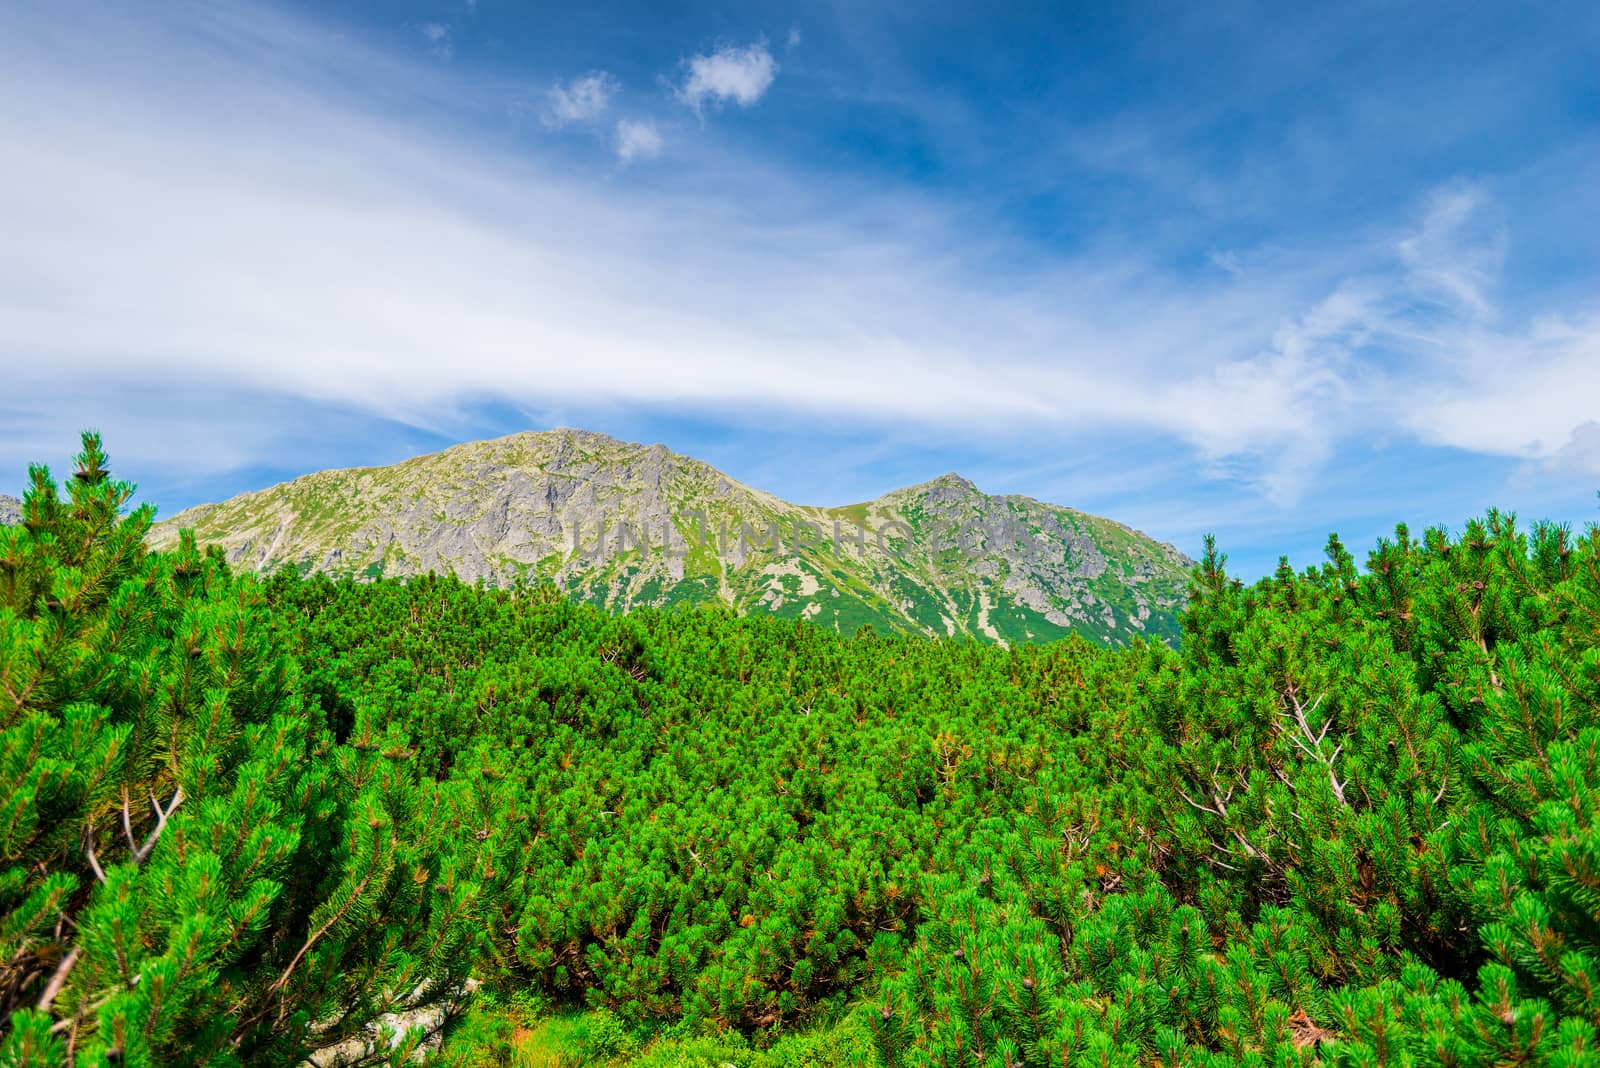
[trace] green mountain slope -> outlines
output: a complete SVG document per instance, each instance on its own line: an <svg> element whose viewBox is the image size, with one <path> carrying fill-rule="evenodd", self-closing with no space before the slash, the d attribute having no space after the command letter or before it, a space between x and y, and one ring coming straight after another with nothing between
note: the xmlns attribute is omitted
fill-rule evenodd
<svg viewBox="0 0 1600 1068"><path fill-rule="evenodd" d="M1173 637L1190 561L1174 548L1112 521L1020 496L989 496L953 473L844 508L798 506L738 482L693 458L580 430L564 429L465 444L388 467L326 471L178 514L152 531L154 546L172 545L180 528L191 528L241 566L377 576L447 572L492 584L549 578L576 600L623 612L637 606L721 600L736 610L808 619L848 632L864 624L900 631L1008 641L1049 640L1074 631L1104 642Z"/></svg>

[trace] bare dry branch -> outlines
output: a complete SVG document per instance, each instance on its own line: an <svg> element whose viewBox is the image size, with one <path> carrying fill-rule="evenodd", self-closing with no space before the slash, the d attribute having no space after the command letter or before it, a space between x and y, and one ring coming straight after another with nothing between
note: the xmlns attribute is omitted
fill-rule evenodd
<svg viewBox="0 0 1600 1068"><path fill-rule="evenodd" d="M36 1007L41 1012L48 1012L63 988L70 973L82 957L82 948L75 945L72 950L63 957L48 983Z"/></svg>
<svg viewBox="0 0 1600 1068"><path fill-rule="evenodd" d="M170 802L164 809L152 794L151 803L156 813L157 823L145 840L133 853L133 859L136 864L142 864L153 850L170 816L185 799L181 786L175 792Z"/></svg>

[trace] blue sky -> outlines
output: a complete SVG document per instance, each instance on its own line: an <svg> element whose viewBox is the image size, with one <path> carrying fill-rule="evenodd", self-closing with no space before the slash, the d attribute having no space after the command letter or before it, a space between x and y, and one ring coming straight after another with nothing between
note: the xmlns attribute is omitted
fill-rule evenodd
<svg viewBox="0 0 1600 1068"><path fill-rule="evenodd" d="M956 469L990 492L1017 492L1115 517L1193 553L1211 530L1244 576L1316 561L1329 530L1362 547L1397 523L1457 525L1491 505L1583 525L1600 511L1600 8L1592 4L928 4L548 5L476 0L293 4L62 2L0 7L0 490L18 491L29 460L64 468L80 427L103 429L116 466L166 513L324 467L387 463L462 440L570 424L670 446L801 503L844 504Z"/></svg>

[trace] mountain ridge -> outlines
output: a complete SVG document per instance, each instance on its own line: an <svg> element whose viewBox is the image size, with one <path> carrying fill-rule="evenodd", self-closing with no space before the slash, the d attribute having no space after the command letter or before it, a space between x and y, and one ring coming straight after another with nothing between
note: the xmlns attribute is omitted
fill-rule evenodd
<svg viewBox="0 0 1600 1068"><path fill-rule="evenodd" d="M793 504L659 443L642 445L574 427L464 443L391 465L324 470L177 514L152 530L152 545L170 546L184 526L220 546L234 564L267 572L280 567L373 577L445 571L498 586L546 578L576 599L621 611L640 606L719 600L741 611L769 611L851 631L867 622L884 629L1008 642L1051 639L1073 631L1107 643L1141 637L1173 639L1191 560L1125 524L1021 495L988 495L955 471L843 507Z"/></svg>

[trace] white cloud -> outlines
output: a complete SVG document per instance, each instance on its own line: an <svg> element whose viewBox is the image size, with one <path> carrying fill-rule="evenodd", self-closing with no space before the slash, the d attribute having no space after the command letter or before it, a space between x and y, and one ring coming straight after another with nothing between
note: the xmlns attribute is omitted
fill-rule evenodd
<svg viewBox="0 0 1600 1068"><path fill-rule="evenodd" d="M1474 322L1450 324L1421 335L1425 360L1405 384L1407 395L1395 416L1421 440L1480 453L1544 461L1587 460L1588 425L1594 419L1600 390L1600 314L1592 310L1573 318L1546 317L1519 329L1493 329Z"/></svg>
<svg viewBox="0 0 1600 1068"><path fill-rule="evenodd" d="M570 124L596 121L605 111L612 97L619 87L615 78L603 71L595 71L566 83L553 86L546 92L546 105L543 120L548 127L557 128Z"/></svg>
<svg viewBox="0 0 1600 1068"><path fill-rule="evenodd" d="M1381 261L1349 280L1313 311L1279 333L1272 348L1293 370L1293 396L1263 400L1305 422L1293 448L1328 451L1339 438L1400 429L1420 443L1586 471L1596 464L1595 397L1600 397L1600 309L1594 303L1570 316L1544 316L1512 323L1493 295L1501 283L1507 236L1499 207L1483 187L1453 182L1432 193L1418 226L1395 243L1399 271L1386 270ZM1238 452L1240 444L1214 432L1205 440L1223 443L1225 453Z"/></svg>
<svg viewBox="0 0 1600 1068"><path fill-rule="evenodd" d="M420 33L428 43L432 53L446 59L452 58L453 52L452 32L449 26L439 22L427 22L420 27Z"/></svg>
<svg viewBox="0 0 1600 1068"><path fill-rule="evenodd" d="M1567 442L1546 460L1547 465L1558 470L1568 470L1592 477L1600 476L1600 422L1591 420L1574 428Z"/></svg>
<svg viewBox="0 0 1600 1068"><path fill-rule="evenodd" d="M659 155L663 147L663 138L653 123L645 121L619 120L616 126L615 146L618 157L625 162L638 158L653 158Z"/></svg>
<svg viewBox="0 0 1600 1068"><path fill-rule="evenodd" d="M73 398L78 382L145 385L153 423L190 433L189 389L298 399L428 426L484 397L519 405L606 403L908 424L977 438L1026 433L1045 449L1069 435L1115 431L1185 443L1216 472L1285 505L1296 500L1340 443L1382 434L1542 463L1589 463L1600 378L1600 307L1521 321L1496 302L1502 229L1487 191L1451 186L1425 208L1410 233L1361 248L1308 249L1256 269L1195 280L1127 247L1091 246L1044 266L1018 267L995 235L954 208L898 186L865 187L719 156L683 186L607 182L429 124L430 107L389 107L400 91L458 110L497 102L467 99L436 64L405 62L244 9L225 9L200 29L109 12L82 34L43 18L0 36L0 203L29 205L9 218L0 251L0 360L19 396ZM619 157L638 159L660 149L659 129L626 119L613 127ZM701 100L740 99L735 80L706 72ZM1330 275L1327 260L1354 265Z"/></svg>
<svg viewBox="0 0 1600 1068"><path fill-rule="evenodd" d="M688 74L678 94L680 99L698 112L707 102L718 105L731 100L744 108L752 107L771 86L779 69L764 39L743 48L728 46L709 54L692 56L687 62Z"/></svg>
<svg viewBox="0 0 1600 1068"><path fill-rule="evenodd" d="M1223 250L1212 250L1207 253L1208 260L1218 268L1232 275L1238 275L1243 273L1240 254L1235 250Z"/></svg>
<svg viewBox="0 0 1600 1068"><path fill-rule="evenodd" d="M802 34L798 25L794 25L789 28L786 38L786 46L791 49L798 47L802 42Z"/></svg>

